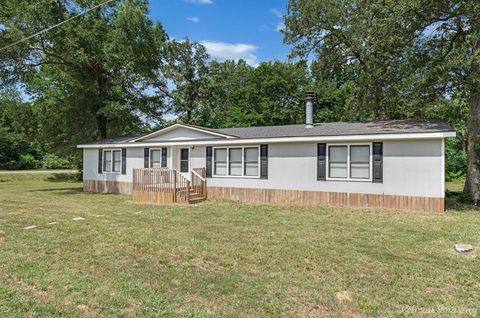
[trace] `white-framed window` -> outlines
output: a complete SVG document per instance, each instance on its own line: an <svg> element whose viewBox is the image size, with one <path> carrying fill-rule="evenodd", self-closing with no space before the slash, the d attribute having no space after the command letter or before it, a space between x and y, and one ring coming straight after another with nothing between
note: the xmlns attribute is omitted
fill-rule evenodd
<svg viewBox="0 0 480 318"><path fill-rule="evenodd" d="M244 150L244 175L247 176L258 176L259 174L259 147L245 147Z"/></svg>
<svg viewBox="0 0 480 318"><path fill-rule="evenodd" d="M228 174L232 176L241 176L242 174L242 148L229 148L229 156L228 154L229 162L228 160L229 168L229 172Z"/></svg>
<svg viewBox="0 0 480 318"><path fill-rule="evenodd" d="M213 176L222 177L230 176L235 177L242 177L259 178L259 172L260 153L259 146L246 146L244 147L213 147Z"/></svg>
<svg viewBox="0 0 480 318"><path fill-rule="evenodd" d="M339 180L362 181L372 181L372 143L360 143L358 144L327 144L327 180Z"/></svg>
<svg viewBox="0 0 480 318"><path fill-rule="evenodd" d="M150 149L150 157L149 155L150 161L150 168L161 168L162 166L162 161L161 163L162 155L162 149Z"/></svg>
<svg viewBox="0 0 480 318"><path fill-rule="evenodd" d="M215 148L213 152L214 158L214 175L221 176L226 176L227 174L227 149L229 148Z"/></svg>
<svg viewBox="0 0 480 318"><path fill-rule="evenodd" d="M103 150L103 172L120 173L121 171L121 164L122 160L121 155L121 150L113 149L107 149Z"/></svg>

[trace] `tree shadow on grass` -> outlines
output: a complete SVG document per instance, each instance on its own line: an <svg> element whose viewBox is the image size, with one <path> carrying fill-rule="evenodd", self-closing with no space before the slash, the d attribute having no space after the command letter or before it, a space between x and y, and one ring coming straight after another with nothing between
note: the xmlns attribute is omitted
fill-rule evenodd
<svg viewBox="0 0 480 318"><path fill-rule="evenodd" d="M476 206L471 202L469 200L462 192L454 193L456 192L449 192L451 193L447 193L445 200L445 206L446 210L461 212L473 211L480 212L480 206Z"/></svg>
<svg viewBox="0 0 480 318"><path fill-rule="evenodd" d="M53 173L53 174L47 177L46 180L46 181L53 182L78 182L80 181L79 174L77 173Z"/></svg>
<svg viewBox="0 0 480 318"><path fill-rule="evenodd" d="M57 192L57 194L62 195L74 195L84 193L82 187L64 187L62 188L56 188L40 189L30 190L30 192Z"/></svg>

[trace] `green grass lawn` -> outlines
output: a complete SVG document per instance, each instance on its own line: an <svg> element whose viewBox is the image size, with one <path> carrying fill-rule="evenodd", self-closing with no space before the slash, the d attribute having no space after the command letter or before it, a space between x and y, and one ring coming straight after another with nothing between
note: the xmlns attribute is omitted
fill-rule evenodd
<svg viewBox="0 0 480 318"><path fill-rule="evenodd" d="M81 183L43 180L47 177L41 174L0 175L0 317L258 317L389 316L472 317L480 314L480 211L467 208L442 214L340 208L249 205L224 202L209 202L191 206L150 206L133 204L129 196L82 193ZM476 250L467 256L453 252L453 244L460 242L473 244ZM72 221L73 217L84 217L79 221ZM35 224L34 230L23 228Z"/></svg>

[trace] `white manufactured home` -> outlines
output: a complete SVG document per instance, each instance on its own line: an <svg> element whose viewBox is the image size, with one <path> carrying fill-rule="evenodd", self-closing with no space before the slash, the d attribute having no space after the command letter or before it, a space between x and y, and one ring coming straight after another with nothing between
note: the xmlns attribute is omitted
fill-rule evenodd
<svg viewBox="0 0 480 318"><path fill-rule="evenodd" d="M444 210L444 171L445 167L444 148L444 138L456 136L454 130L444 123L433 120L398 120L365 122L311 123L311 105L307 102L307 124L297 125L215 129L180 124L176 124L143 136L127 136L79 145L83 150L83 168L84 190L93 192L133 194L134 200L153 203L198 202L207 198L214 199L219 198L245 202L334 205L440 211Z"/></svg>

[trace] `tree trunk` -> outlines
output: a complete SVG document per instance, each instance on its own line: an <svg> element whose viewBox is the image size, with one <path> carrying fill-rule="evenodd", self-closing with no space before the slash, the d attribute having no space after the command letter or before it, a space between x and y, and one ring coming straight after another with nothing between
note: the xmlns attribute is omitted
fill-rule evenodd
<svg viewBox="0 0 480 318"><path fill-rule="evenodd" d="M467 176L465 184L465 191L471 194L475 204L479 204L480 202L480 23L473 23L472 28L475 24L478 28L474 28L472 33L476 35L476 39L473 40L471 70L470 77L469 118L467 128Z"/></svg>
<svg viewBox="0 0 480 318"><path fill-rule="evenodd" d="M107 138L107 117L99 112L105 107L105 97L107 94L107 80L103 73L103 69L101 66L97 66L96 73L97 82L98 88L98 98L96 118L97 122L97 139L103 139Z"/></svg>
<svg viewBox="0 0 480 318"><path fill-rule="evenodd" d="M470 94L470 102L469 119L467 128L468 132L467 143L467 176L465 186L465 191L471 194L471 195L476 205L480 203L480 79L475 82L475 89L472 90ZM480 68L477 64L477 69L480 71ZM480 78L480 73L478 71L478 75Z"/></svg>
<svg viewBox="0 0 480 318"><path fill-rule="evenodd" d="M107 118L103 115L97 113L96 117L97 125L97 131L96 136L97 134L97 139L103 139L107 138Z"/></svg>

